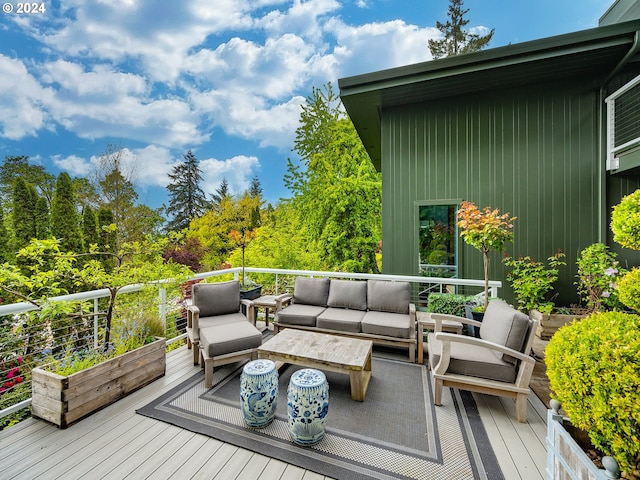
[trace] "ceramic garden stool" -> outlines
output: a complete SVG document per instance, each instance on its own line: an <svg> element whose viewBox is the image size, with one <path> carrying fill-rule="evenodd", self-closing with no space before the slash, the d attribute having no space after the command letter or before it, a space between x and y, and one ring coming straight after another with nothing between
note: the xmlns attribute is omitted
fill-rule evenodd
<svg viewBox="0 0 640 480"><path fill-rule="evenodd" d="M240 393L240 402L244 420L247 426L257 428L261 428L270 424L275 419L278 393L278 371L274 362L266 359L252 360L244 366L241 376Z"/></svg>
<svg viewBox="0 0 640 480"><path fill-rule="evenodd" d="M329 385L323 372L313 369L302 369L295 372L291 377L287 393L287 404L289 428L292 440L298 445L307 446L313 445L321 441L325 433L325 425L329 404Z"/></svg>

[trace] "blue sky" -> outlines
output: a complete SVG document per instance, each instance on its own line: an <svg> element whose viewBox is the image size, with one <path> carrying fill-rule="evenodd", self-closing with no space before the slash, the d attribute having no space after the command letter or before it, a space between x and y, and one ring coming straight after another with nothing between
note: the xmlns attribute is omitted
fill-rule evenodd
<svg viewBox="0 0 640 480"><path fill-rule="evenodd" d="M203 188L210 195L225 177L234 193L243 191L256 174L262 182L264 198L271 202L290 195L283 183L288 158L297 159L292 149L300 108L313 87L332 82L337 90L338 78L429 60L428 38L438 38L436 20L445 21L449 0L68 0L43 2L45 12L17 14L18 2L9 0L0 14L0 157L23 155L55 174L66 170L70 175L90 177L100 154L111 144L121 145L134 171L140 201L156 208L167 202L166 192L167 174L189 148L199 158L204 177ZM465 0L470 28L480 33L495 27L491 48L595 27L614 0Z"/></svg>

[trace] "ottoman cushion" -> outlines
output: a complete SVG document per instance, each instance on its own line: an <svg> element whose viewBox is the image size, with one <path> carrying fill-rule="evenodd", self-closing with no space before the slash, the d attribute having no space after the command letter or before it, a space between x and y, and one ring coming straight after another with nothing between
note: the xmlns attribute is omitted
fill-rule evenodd
<svg viewBox="0 0 640 480"><path fill-rule="evenodd" d="M210 358L259 347L262 343L262 333L250 323L246 321L209 327L200 330L200 341L205 354Z"/></svg>

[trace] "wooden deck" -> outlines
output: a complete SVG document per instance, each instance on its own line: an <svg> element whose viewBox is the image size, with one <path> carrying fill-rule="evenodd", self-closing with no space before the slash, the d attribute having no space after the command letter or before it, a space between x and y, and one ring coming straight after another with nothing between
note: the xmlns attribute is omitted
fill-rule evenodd
<svg viewBox="0 0 640 480"><path fill-rule="evenodd" d="M30 419L0 433L0 479L110 479L219 479L312 480L328 478L292 465L139 415L135 411L180 382L196 368L192 364L191 353L183 347L167 354L167 376L62 431L43 421ZM527 425L515 421L515 403L511 400L475 394L481 416L506 479L545 479L546 457L545 439L546 431L546 409L533 393L530 400Z"/></svg>

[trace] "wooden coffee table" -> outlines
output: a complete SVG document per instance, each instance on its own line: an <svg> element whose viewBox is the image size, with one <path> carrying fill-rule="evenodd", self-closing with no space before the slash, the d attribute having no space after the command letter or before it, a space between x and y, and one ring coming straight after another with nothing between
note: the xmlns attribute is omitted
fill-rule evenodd
<svg viewBox="0 0 640 480"><path fill-rule="evenodd" d="M278 362L283 362L279 366L290 364L347 374L350 378L351 394L352 399L358 401L364 401L371 376L372 341L307 331L291 329L285 329L258 348L258 358L265 358Z"/></svg>

